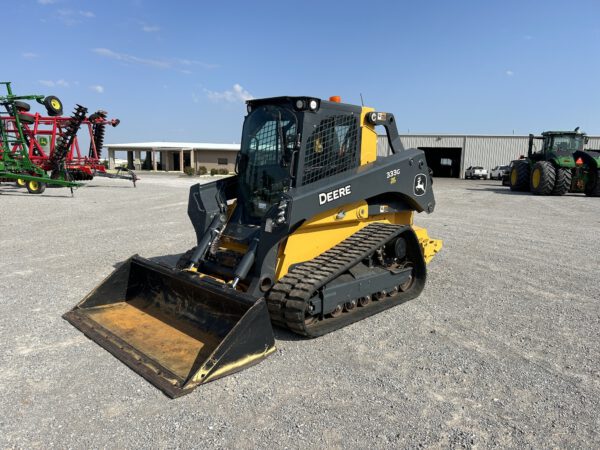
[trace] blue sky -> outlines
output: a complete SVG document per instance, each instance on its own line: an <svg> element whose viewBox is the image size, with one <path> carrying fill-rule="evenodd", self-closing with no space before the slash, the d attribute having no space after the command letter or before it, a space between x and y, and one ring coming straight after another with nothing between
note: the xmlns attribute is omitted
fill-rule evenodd
<svg viewBox="0 0 600 450"><path fill-rule="evenodd" d="M476 133L523 134L551 129L571 129L578 125L591 134L600 134L600 1L337 1L178 1L118 0L88 1L64 0L22 0L6 3L3 11L13 19L14 34L5 26L4 60L1 79L11 81L17 94L58 95L70 112L76 102L93 109L103 108L123 122L106 137L108 143L154 140L220 142L238 142L245 109L244 98L284 95L341 96L344 102L359 104L361 92L367 105L397 115L400 133Z"/></svg>

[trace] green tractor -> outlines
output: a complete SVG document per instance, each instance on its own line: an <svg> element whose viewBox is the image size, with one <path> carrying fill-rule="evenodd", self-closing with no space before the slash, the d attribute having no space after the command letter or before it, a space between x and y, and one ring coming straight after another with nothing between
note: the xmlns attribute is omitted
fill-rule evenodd
<svg viewBox="0 0 600 450"><path fill-rule="evenodd" d="M584 150L584 146L588 141L587 135L579 131L578 127L573 131L546 131L540 136L529 135L528 156L512 162L509 180L511 191L529 191L538 195L563 195L569 192L584 192L587 196L600 197L600 150ZM542 141L541 148L537 148L534 144L536 140Z"/></svg>
<svg viewBox="0 0 600 450"><path fill-rule="evenodd" d="M64 162L60 161L60 167L50 175L42 168L32 161L29 155L30 141L24 132L23 123L28 119L26 114L29 109L29 105L21 100L34 100L45 106L49 116L61 116L63 109L62 104L58 98L54 96L29 95L19 96L13 94L10 82L0 82L6 89L7 95L0 95L0 105L6 111L0 111L0 182L11 181L16 182L18 186L25 186L30 194L43 194L47 185L69 187L73 195L73 188L82 185L71 180L69 174L64 166ZM84 115L80 114L71 120L71 125L67 128L73 136L79 126L75 121L83 119ZM68 140L61 139L63 147L68 149L71 144Z"/></svg>

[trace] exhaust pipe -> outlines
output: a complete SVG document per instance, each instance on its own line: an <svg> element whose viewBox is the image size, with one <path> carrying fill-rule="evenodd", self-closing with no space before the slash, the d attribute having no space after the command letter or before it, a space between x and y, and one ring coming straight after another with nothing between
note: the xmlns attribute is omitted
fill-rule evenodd
<svg viewBox="0 0 600 450"><path fill-rule="evenodd" d="M261 361L275 350L273 331L265 300L235 290L225 284L164 266L134 255L109 276L74 308L62 317L169 396L173 398L189 393L197 386L234 373Z"/></svg>

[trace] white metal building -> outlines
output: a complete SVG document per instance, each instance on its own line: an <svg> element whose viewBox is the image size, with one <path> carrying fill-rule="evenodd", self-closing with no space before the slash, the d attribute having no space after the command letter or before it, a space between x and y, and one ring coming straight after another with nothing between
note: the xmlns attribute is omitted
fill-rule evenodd
<svg viewBox="0 0 600 450"><path fill-rule="evenodd" d="M500 135L460 135L432 134L414 135L400 135L403 148L418 148L425 151L428 165L432 168L435 176L464 178L465 169L471 166L481 166L489 170L496 166L508 165L510 161L518 159L520 155L526 155L528 148L528 136ZM379 136L378 143L378 155L388 155L390 150L386 136ZM586 148L600 149L600 136L590 136Z"/></svg>
<svg viewBox="0 0 600 450"><path fill-rule="evenodd" d="M202 166L206 167L209 171L214 168L218 169L223 168L230 172L234 170L237 153L240 148L239 144L200 143L180 142L143 142L141 143L112 144L106 145L108 152L109 168L115 168L115 152L126 152L128 168L138 170L147 170L178 171L183 172L185 167L191 167L195 170Z"/></svg>
<svg viewBox="0 0 600 450"><path fill-rule="evenodd" d="M425 151L428 165L434 170L434 176L464 178L465 169L471 166L481 166L489 170L496 166L507 165L511 161L527 154L528 136L500 135L486 135L408 134L400 136L403 148L418 148ZM241 144L189 143L183 142L148 142L144 143L114 144L107 145L110 167L114 168L115 151L127 152L128 167L134 169L177 171L183 171L185 167L191 167L196 170L203 165L209 170L215 168L227 168L230 172L234 170L236 156ZM378 155L385 156L391 152L386 136L378 136ZM600 149L600 136L590 136L587 148Z"/></svg>

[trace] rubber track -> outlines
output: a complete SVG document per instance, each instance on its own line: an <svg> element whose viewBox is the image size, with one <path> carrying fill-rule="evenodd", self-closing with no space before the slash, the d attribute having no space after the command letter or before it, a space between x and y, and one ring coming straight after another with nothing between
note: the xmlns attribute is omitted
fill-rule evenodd
<svg viewBox="0 0 600 450"><path fill-rule="evenodd" d="M365 307L358 307L350 313L343 313L340 317L324 319L310 325L305 325L305 313L309 299L321 288L332 280L360 262L399 234L407 230L408 226L375 223L367 226L324 253L311 260L298 265L291 270L273 286L266 298L272 321L276 324L287 328L294 332L305 336L316 337L342 327L402 302L373 301ZM416 297L423 287L419 284L418 292L409 291L398 295L408 294L406 300Z"/></svg>

